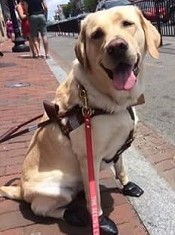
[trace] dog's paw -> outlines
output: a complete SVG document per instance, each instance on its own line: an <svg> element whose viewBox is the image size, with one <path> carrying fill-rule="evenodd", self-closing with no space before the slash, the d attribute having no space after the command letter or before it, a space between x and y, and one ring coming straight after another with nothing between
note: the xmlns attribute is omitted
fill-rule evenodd
<svg viewBox="0 0 175 235"><path fill-rule="evenodd" d="M101 234L104 235L115 235L113 234L117 235L118 234L118 230L117 227L114 222L107 217L103 215L102 214L99 218L99 222Z"/></svg>
<svg viewBox="0 0 175 235"><path fill-rule="evenodd" d="M77 204L71 204L73 205L69 205L67 209L65 210L64 215L63 217L66 222L74 226L87 226L89 223L89 214L86 208Z"/></svg>
<svg viewBox="0 0 175 235"><path fill-rule="evenodd" d="M126 195L136 197L140 197L144 192L139 186L132 182L128 182L124 187L123 185L123 194Z"/></svg>

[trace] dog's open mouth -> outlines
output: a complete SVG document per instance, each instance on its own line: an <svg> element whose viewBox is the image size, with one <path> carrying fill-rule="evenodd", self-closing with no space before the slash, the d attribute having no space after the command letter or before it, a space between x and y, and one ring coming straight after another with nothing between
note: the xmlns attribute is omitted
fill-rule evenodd
<svg viewBox="0 0 175 235"><path fill-rule="evenodd" d="M132 65L128 63L122 62L116 65L117 66L113 69L109 69L104 67L102 63L101 66L105 71L110 79L113 81L113 86L114 84L115 89L120 90L131 90L134 86L137 80L138 70L138 66L139 60L136 60L138 61L134 64L136 65Z"/></svg>

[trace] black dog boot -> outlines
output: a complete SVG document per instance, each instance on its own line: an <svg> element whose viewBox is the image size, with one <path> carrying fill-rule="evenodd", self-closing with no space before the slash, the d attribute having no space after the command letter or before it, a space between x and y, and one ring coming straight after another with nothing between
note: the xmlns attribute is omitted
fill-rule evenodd
<svg viewBox="0 0 175 235"><path fill-rule="evenodd" d="M102 214L99 218L99 223L101 235L118 235L118 231L117 227L114 222L107 217L103 215Z"/></svg>
<svg viewBox="0 0 175 235"><path fill-rule="evenodd" d="M78 205L78 203L73 203L71 204L70 204L67 208L64 213L64 215L63 217L66 222L74 226L78 226L81 227L86 226L88 225L90 221L90 217L89 213L85 207L81 205Z"/></svg>
<svg viewBox="0 0 175 235"><path fill-rule="evenodd" d="M134 197L140 197L144 192L139 186L132 182L128 182L124 187L123 185L123 190L122 190L124 195L126 195Z"/></svg>

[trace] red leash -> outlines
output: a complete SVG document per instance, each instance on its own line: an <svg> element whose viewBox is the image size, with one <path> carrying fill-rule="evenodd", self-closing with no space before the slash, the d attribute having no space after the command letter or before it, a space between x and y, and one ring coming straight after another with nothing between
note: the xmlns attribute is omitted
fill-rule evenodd
<svg viewBox="0 0 175 235"><path fill-rule="evenodd" d="M84 116L85 118L85 124L86 142L87 155L88 165L88 169L89 187L90 203L91 209L92 219L93 235L100 235L99 223L98 210L97 204L96 185L94 173L94 162L92 146L91 126L90 119L90 115L88 111L88 109Z"/></svg>
<svg viewBox="0 0 175 235"><path fill-rule="evenodd" d="M87 93L83 86L79 85L79 94L83 104L82 111L83 117L84 115L85 128L86 140L86 144L88 172L89 189L90 201L91 212L92 220L93 235L100 235L99 218L98 213L97 198L96 185L94 171L94 161L92 143L91 128L91 124L90 119L92 111L88 104L88 100Z"/></svg>

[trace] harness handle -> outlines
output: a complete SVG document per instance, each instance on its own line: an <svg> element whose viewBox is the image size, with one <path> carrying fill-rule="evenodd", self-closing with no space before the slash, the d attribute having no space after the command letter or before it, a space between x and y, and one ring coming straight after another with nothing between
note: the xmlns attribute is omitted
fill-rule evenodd
<svg viewBox="0 0 175 235"><path fill-rule="evenodd" d="M19 125L11 128L6 132L0 136L0 143L2 143L6 141L21 135L25 133L29 132L37 128L38 128L39 124L31 127L29 127L21 131L17 132L20 128L40 118L44 115L42 114L40 115L39 115Z"/></svg>
<svg viewBox="0 0 175 235"><path fill-rule="evenodd" d="M14 138L29 132L33 131L37 129L45 126L53 122L57 121L57 113L59 110L59 106L53 103L47 101L43 101L43 105L46 112L49 118L48 120L42 122L32 126L30 126L26 128L25 129L18 132L17 131L22 128L22 127L27 125L32 122L42 117L44 115L42 114L41 114L19 125L11 128L6 132L0 136L0 143L2 143L6 141Z"/></svg>
<svg viewBox="0 0 175 235"><path fill-rule="evenodd" d="M0 143L6 142L6 141L14 138L27 133L33 131L37 129L45 126L53 122L54 121L49 119L45 121L35 125L31 126L28 127L23 130L19 131L18 130L23 126L25 125L23 124L22 124L16 127L13 127L7 131L7 132L0 136ZM33 121L38 119L42 117L43 115L44 114L40 115L26 122L28 123L33 122Z"/></svg>

